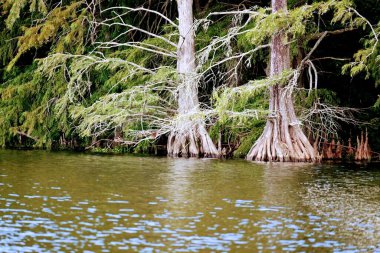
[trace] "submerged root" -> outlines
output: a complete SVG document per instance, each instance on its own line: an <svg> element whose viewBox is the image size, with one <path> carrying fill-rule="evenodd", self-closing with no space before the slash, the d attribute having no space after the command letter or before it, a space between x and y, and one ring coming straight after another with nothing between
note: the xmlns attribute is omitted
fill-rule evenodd
<svg viewBox="0 0 380 253"><path fill-rule="evenodd" d="M168 139L168 143L167 147L168 155L172 157L195 157L216 158L221 157L217 149L205 128L202 124L195 124L190 127L185 129L175 130L171 132Z"/></svg>

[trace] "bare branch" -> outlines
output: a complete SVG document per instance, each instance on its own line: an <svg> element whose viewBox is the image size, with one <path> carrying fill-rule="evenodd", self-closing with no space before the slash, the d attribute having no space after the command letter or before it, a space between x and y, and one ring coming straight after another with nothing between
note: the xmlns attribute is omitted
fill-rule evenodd
<svg viewBox="0 0 380 253"><path fill-rule="evenodd" d="M173 42L172 42L166 38L162 36L155 34L143 29L137 27L132 25L121 22L114 22L110 24L105 22L101 22L98 24L107 26L109 27L118 25L127 27L133 29L131 30L136 30L146 34L152 37L161 39L162 40L175 47L177 47L177 44Z"/></svg>
<svg viewBox="0 0 380 253"><path fill-rule="evenodd" d="M160 12L149 9L143 7L133 8L120 6L118 7L114 7L108 8L102 11L103 12L114 10L127 10L129 12L134 12L143 11L152 13L157 15L161 17L167 21L169 23L175 27L178 27L178 25L176 24L170 19L161 13Z"/></svg>

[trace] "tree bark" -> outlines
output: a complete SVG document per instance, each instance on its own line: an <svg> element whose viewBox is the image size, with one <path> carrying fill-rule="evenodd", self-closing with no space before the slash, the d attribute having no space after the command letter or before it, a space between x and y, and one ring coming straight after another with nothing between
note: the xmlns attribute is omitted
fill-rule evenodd
<svg viewBox="0 0 380 253"><path fill-rule="evenodd" d="M195 34L193 24L193 0L177 0L179 17L179 32L180 36L177 51L177 69L180 81L178 95L178 122L174 129L169 135L167 148L169 156L178 157L218 157L219 153L211 139L206 129L204 121L195 116L199 113L198 86L198 79L196 71L195 52Z"/></svg>
<svg viewBox="0 0 380 253"><path fill-rule="evenodd" d="M312 146L300 127L300 123L296 116L293 101L291 90L278 84L269 87L270 97L269 107L270 113L263 133L253 146L247 156L247 160L266 161L316 161L316 155ZM270 77L278 76L285 70L290 69L290 53L289 46L286 44L287 40L287 35L280 31L273 35L271 43L270 66ZM280 11L287 12L287 0L272 0L272 9L273 13Z"/></svg>

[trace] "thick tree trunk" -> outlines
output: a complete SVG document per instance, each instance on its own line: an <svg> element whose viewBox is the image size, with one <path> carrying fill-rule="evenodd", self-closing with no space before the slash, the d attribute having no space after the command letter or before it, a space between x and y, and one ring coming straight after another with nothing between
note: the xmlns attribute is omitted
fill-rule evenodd
<svg viewBox="0 0 380 253"><path fill-rule="evenodd" d="M300 127L300 123L296 116L294 108L291 90L279 85L270 86L270 113L263 133L253 146L247 156L247 160L266 161L316 161L316 156L314 149ZM289 46L286 45L287 37L285 33L279 32L272 37L270 65L270 78L280 74L285 70L290 68L290 55ZM272 0L272 6L273 12L282 11L287 11L287 0Z"/></svg>
<svg viewBox="0 0 380 253"><path fill-rule="evenodd" d="M203 120L194 117L199 111L198 88L198 79L196 74L195 51L195 35L193 25L193 0L177 0L179 17L179 29L180 37L177 50L177 70L179 74L180 82L178 97L178 117L179 121L174 130L170 133L167 147L169 156L178 157L197 157L201 156L206 157L218 157L219 154L206 129Z"/></svg>

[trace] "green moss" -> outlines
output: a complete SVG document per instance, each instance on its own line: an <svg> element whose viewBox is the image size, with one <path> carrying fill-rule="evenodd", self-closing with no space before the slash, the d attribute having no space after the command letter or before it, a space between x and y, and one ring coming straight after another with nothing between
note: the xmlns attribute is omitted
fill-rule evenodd
<svg viewBox="0 0 380 253"><path fill-rule="evenodd" d="M134 147L133 151L134 153L143 154L153 153L154 147L154 141L150 140L144 140L140 142L139 142L137 146L135 147Z"/></svg>
<svg viewBox="0 0 380 253"><path fill-rule="evenodd" d="M256 124L254 128L246 137L242 138L240 146L239 146L233 154L234 157L237 158L244 158L248 153L251 148L257 139L259 138L263 131L265 124L264 122L260 122Z"/></svg>

